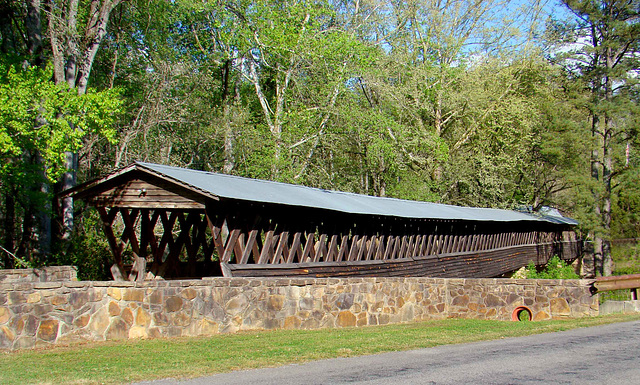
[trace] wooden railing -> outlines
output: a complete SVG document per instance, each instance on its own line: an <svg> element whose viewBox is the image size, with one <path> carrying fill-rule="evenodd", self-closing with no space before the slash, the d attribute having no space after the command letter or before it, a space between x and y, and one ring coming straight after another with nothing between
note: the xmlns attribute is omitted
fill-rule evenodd
<svg viewBox="0 0 640 385"><path fill-rule="evenodd" d="M609 291L630 289L632 300L637 300L638 296L637 292L640 287L640 274L635 274L631 275L614 276L604 277L597 277L593 285L597 292L602 292Z"/></svg>
<svg viewBox="0 0 640 385"><path fill-rule="evenodd" d="M420 256L437 256L468 253L491 254L491 250L532 246L537 248L525 256L542 266L552 255L557 254L563 259L572 260L580 255L580 242L561 228L515 223L510 226L483 223L475 224L462 221L430 220L416 220L392 217L343 215L324 213L326 217L309 212L302 212L296 217L289 214L258 207L255 211L231 207L225 207L211 203L205 210L189 209L98 207L108 241L114 256L114 278L144 279L147 270L164 278L205 275L214 271L218 261L226 264L278 266L300 263L346 263L376 261L394 261ZM133 256L132 276L125 268L128 252ZM182 262L187 262L187 275L182 268ZM198 264L205 266L204 270L198 269Z"/></svg>

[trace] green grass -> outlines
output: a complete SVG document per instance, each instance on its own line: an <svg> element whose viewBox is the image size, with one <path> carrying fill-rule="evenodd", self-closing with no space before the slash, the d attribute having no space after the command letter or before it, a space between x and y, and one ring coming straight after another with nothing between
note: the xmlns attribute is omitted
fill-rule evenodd
<svg viewBox="0 0 640 385"><path fill-rule="evenodd" d="M625 289L621 290L617 290L602 292L599 293L599 300L600 304L610 300L613 301L628 301L632 300L631 293L629 289Z"/></svg>
<svg viewBox="0 0 640 385"><path fill-rule="evenodd" d="M640 274L640 244L613 244L612 246L612 258L614 262L614 268L613 275Z"/></svg>
<svg viewBox="0 0 640 385"><path fill-rule="evenodd" d="M602 317L536 322L510 322L454 319L388 326L307 331L270 331L237 333L204 338L187 338L142 340L131 342L89 344L0 354L0 384L57 383L91 384L96 383L122 383L171 377L178 378L194 377L233 370L275 366L328 358L373 354L383 352L404 350L528 335L640 319L640 315L613 315Z"/></svg>

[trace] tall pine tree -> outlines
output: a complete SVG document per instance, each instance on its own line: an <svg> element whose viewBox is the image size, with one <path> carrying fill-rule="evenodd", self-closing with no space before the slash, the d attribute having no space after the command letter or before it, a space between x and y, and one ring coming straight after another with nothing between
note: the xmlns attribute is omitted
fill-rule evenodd
<svg viewBox="0 0 640 385"><path fill-rule="evenodd" d="M583 83L590 96L587 107L590 121L593 145L591 159L592 194L594 203L592 213L597 222L592 235L594 241L595 263L595 273L606 276L612 274L611 244L612 198L620 190L617 180L630 169L625 154L635 131L634 113L638 107L634 95L636 91L640 49L640 1L604 0L562 0L572 16L571 20L556 24L554 30L559 38L556 58L560 59L570 76Z"/></svg>

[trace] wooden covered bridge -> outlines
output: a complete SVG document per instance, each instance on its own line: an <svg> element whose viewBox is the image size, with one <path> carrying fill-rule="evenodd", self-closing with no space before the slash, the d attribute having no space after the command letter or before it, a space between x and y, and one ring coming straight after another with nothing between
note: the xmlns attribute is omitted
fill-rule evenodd
<svg viewBox="0 0 640 385"><path fill-rule="evenodd" d="M387 276L472 277L497 277L520 268L532 261L539 265L545 264L554 253L568 261L579 256L582 247L573 230L577 222L559 215L536 215L506 210L464 207L368 196L145 163L135 163L105 177L80 185L66 193L95 206L100 214L115 261L112 270L115 279L142 279L155 276L171 278L214 276L239 277L293 276L300 277Z"/></svg>

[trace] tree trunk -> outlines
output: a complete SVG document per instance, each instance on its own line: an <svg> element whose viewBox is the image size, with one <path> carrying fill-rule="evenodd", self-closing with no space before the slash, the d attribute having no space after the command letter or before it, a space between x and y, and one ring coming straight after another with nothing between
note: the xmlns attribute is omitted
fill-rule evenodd
<svg viewBox="0 0 640 385"><path fill-rule="evenodd" d="M65 82L80 95L84 95L87 89L89 77L96 54L103 39L106 34L109 17L113 10L122 0L91 0L89 4L87 24L83 36L77 37L77 17L80 4L79 0L70 0L65 9L60 9L58 5L49 0L49 36L53 55L54 73L54 81L58 84ZM60 203L62 226L61 241L68 241L71 237L74 225L74 207L73 198L67 196ZM61 189L65 190L75 186L78 167L78 153L66 152L65 157L65 165L68 171L64 174L60 183Z"/></svg>
<svg viewBox="0 0 640 385"><path fill-rule="evenodd" d="M262 109L265 120L275 142L274 157L272 168L272 178L277 180L280 173L280 165L283 143L282 136L284 111L286 100L286 95L288 91L293 74L299 59L296 54L292 53L287 64L279 63L275 66L275 84L276 88L275 103L275 110L272 109L262 89L258 72L256 68L256 60L253 56L249 58L249 74L248 78L253 84ZM307 13L301 25L301 30L298 36L298 44L300 42L305 33L311 14ZM257 41L258 46L261 46L261 42Z"/></svg>
<svg viewBox="0 0 640 385"><path fill-rule="evenodd" d="M224 145L223 152L224 154L223 173L227 174L231 174L235 167L235 163L234 148L235 138L231 121L231 107L228 102L224 104L223 110L224 132Z"/></svg>
<svg viewBox="0 0 640 385"><path fill-rule="evenodd" d="M602 248L603 240L600 235L595 235L594 240L593 249L594 253L593 255L594 273L594 277L598 275L602 275L603 271L602 266L603 268Z"/></svg>
<svg viewBox="0 0 640 385"><path fill-rule="evenodd" d="M19 52L18 34L12 27L12 22L16 17L14 7L10 4L6 2L0 2L0 33L2 37L0 41L2 44L0 47L0 52L5 53Z"/></svg>
<svg viewBox="0 0 640 385"><path fill-rule="evenodd" d="M330 100L321 122L319 126L319 129L315 139L306 157L300 170L294 177L294 179L300 178L306 171L312 160L314 153L317 148L324 133L327 124L331 116L332 111L334 108L340 89L338 85L336 85L333 90ZM367 191L368 187L364 190Z"/></svg>
<svg viewBox="0 0 640 385"><path fill-rule="evenodd" d="M46 169L44 165L44 161L39 153L36 157L37 162L41 168L41 176L40 193L43 198L43 204L39 206L36 213L39 227L36 234L38 241L38 255L43 259L51 253L52 230L51 221L51 201L49 198L51 185L46 175Z"/></svg>
<svg viewBox="0 0 640 385"><path fill-rule="evenodd" d="M73 198L69 197L66 197L61 200L62 228L61 240L68 241L71 239L74 223L74 209ZM61 185L62 191L75 187L76 183L76 171L78 168L78 153L66 152L65 155L65 166L69 171L64 174L62 178Z"/></svg>
<svg viewBox="0 0 640 385"><path fill-rule="evenodd" d="M593 266L588 266L589 270L593 268L593 278L597 275L602 275L602 236L598 230L594 230L592 233L592 239L594 240L593 247L593 255L588 259L592 259ZM600 179L599 152L597 146L591 151L591 176L595 181L599 181ZM595 190L592 192L595 206L594 211L597 219L602 218L600 206L601 203L599 191ZM599 137L599 132L598 128L599 122L598 116L592 116L592 137L597 141Z"/></svg>
<svg viewBox="0 0 640 385"><path fill-rule="evenodd" d="M15 231L14 225L16 220L15 211L15 199L13 191L7 191L4 195L5 212L4 213L3 231L4 235L3 246L8 252L14 253ZM4 257L3 259L4 263L3 265L5 269L10 269L14 267L13 258L10 254L3 250Z"/></svg>
<svg viewBox="0 0 640 385"><path fill-rule="evenodd" d="M224 135L224 146L223 150L224 156L223 172L226 174L230 174L235 167L235 160L234 151L235 137L232 125L232 113L231 115L232 104L235 100L229 97L229 79L231 75L232 59L225 60L222 70L222 95L223 113Z"/></svg>
<svg viewBox="0 0 640 385"><path fill-rule="evenodd" d="M29 0L26 2L27 12L25 20L25 26L27 37L27 53L31 61L30 65L42 66L44 62L42 55L42 38L41 15L41 0Z"/></svg>
<svg viewBox="0 0 640 385"><path fill-rule="evenodd" d="M285 78L283 81L277 74L276 83L276 98L275 102L276 106L275 111L273 111L266 96L263 91L259 76L256 68L256 64L254 60L250 58L249 63L250 79L254 86L255 91L261 106L265 120L273 137L275 143L274 156L272 167L272 178L277 178L279 174L279 164L281 155L282 137L282 116L284 109L285 96L287 91L291 73L293 69L291 68L286 71Z"/></svg>
<svg viewBox="0 0 640 385"><path fill-rule="evenodd" d="M22 227L24 232L20 247L30 247L31 239L36 238L38 243L36 255L43 260L51 252L51 207L47 202L50 189L50 183L46 176L46 170L42 156L37 153L25 154L28 162L40 168L40 180L37 186L25 186L25 188L39 191L45 203L36 205L33 201L27 202L23 224L27 225ZM27 40L27 53L29 62L24 63L28 66L37 66L41 67L44 65L43 50L42 21L41 17L42 11L41 0L27 0L26 7L25 27ZM35 128L41 127L47 123L42 116L37 116L34 123Z"/></svg>
<svg viewBox="0 0 640 385"><path fill-rule="evenodd" d="M612 273L613 263L611 254L610 235L612 215L611 204L613 169L612 149L613 141L613 134L616 128L614 120L608 112L605 112L602 130L602 180L603 188L602 205L602 236L601 245L602 267L601 272L603 276L610 276ZM613 90L613 81L609 74L613 71L615 64L615 57L612 51L611 47L606 47L606 65L607 71L604 78L604 98L607 103L612 102L614 97Z"/></svg>
<svg viewBox="0 0 640 385"><path fill-rule="evenodd" d="M612 207L611 202L612 188L613 166L612 153L611 155L612 127L613 123L611 118L605 116L605 128L603 142L603 151L602 182L604 185L604 190L602 200L602 224L603 228L602 247L602 276L608 276L612 275L613 263L611 254L610 235L612 216Z"/></svg>
<svg viewBox="0 0 640 385"><path fill-rule="evenodd" d="M24 260L33 262L32 259L31 248L32 250L31 243L33 234L34 214L34 208L32 202L28 202L25 208L25 212L23 221L22 226L22 234L18 249L15 254L20 258Z"/></svg>

